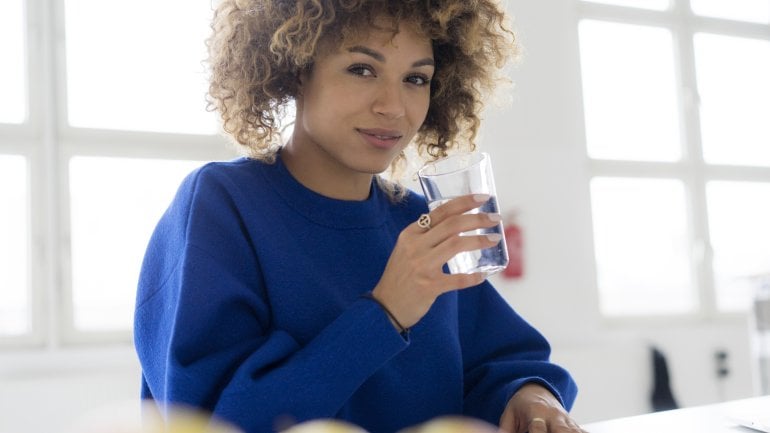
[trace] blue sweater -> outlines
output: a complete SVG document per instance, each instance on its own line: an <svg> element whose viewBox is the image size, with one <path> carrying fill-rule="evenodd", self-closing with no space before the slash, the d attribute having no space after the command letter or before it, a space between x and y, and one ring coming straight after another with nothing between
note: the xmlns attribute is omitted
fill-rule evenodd
<svg viewBox="0 0 770 433"><path fill-rule="evenodd" d="M327 198L305 188L292 177L279 158L273 165L247 159L205 165L188 176L152 236L140 275L135 316L135 342L142 368L142 396L156 401L163 409L170 405L189 405L204 409L253 433L274 431L280 420L303 421L318 418L337 418L352 422L374 433L390 433L441 415L464 414L496 424L509 397L527 381L546 385L568 409L576 396L576 386L566 371L548 361L550 349L546 340L510 308L489 283L440 296L406 339L399 334L378 304L359 296L375 288L401 230L427 209L424 199L411 191L404 202L392 203L373 181L369 198L364 201L344 201Z"/></svg>

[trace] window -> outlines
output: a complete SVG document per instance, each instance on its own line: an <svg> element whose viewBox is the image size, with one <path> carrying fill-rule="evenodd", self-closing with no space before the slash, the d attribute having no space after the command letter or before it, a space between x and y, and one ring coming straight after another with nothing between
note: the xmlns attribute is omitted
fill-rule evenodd
<svg viewBox="0 0 770 433"><path fill-rule="evenodd" d="M701 131L704 159L710 164L758 166L770 167L770 129L767 124L770 112L770 41L705 33L699 33L694 36L696 69L701 106Z"/></svg>
<svg viewBox="0 0 770 433"><path fill-rule="evenodd" d="M173 197L179 180L201 163L192 161L186 161L77 156L70 159L69 168L70 210L72 246L72 293L74 329L85 331L125 330L132 322L133 308L137 276L146 245L154 226Z"/></svg>
<svg viewBox="0 0 770 433"><path fill-rule="evenodd" d="M598 3L610 5L624 6L627 7L648 9L655 10L663 10L669 7L670 3L670 0L591 0L595 3Z"/></svg>
<svg viewBox="0 0 770 433"><path fill-rule="evenodd" d="M687 211L685 207L685 189L682 181L669 179L648 179L617 177L594 177L591 182L591 190L594 220L594 233L600 296L602 311L610 315L641 314L652 312L669 313L685 313L695 308L692 290L691 269L687 252L688 248Z"/></svg>
<svg viewBox="0 0 770 433"><path fill-rule="evenodd" d="M26 66L24 53L25 47L23 0L4 0L0 5L0 58L4 59L3 66L0 70L0 95L4 95L0 99L0 123L22 123L26 116L27 107L25 90L26 86Z"/></svg>
<svg viewBox="0 0 770 433"><path fill-rule="evenodd" d="M702 16L719 18L723 19L762 23L766 24L770 23L770 4L765 0L732 0L728 2L721 0L689 0L694 13Z"/></svg>
<svg viewBox="0 0 770 433"><path fill-rule="evenodd" d="M588 152L591 158L646 161L677 161L681 156L677 104L672 35L670 31L666 29L593 20L585 20L580 23L579 34L582 45L583 73Z"/></svg>
<svg viewBox="0 0 770 433"><path fill-rule="evenodd" d="M185 175L207 160L233 158L230 144L218 134L217 117L206 110L205 41L212 12L210 2L188 2L183 0L118 2L113 0L5 0L0 3L0 55L4 60L0 75L0 225L0 345L50 345L103 341L130 341L134 298L140 263L151 232Z"/></svg>
<svg viewBox="0 0 770 433"><path fill-rule="evenodd" d="M77 127L166 132L212 134L216 132L216 124L212 113L205 111L204 97L207 87L205 72L201 62L206 56L204 41L208 34L211 10L207 2L198 2L196 7L190 7L190 2L183 0L134 0L130 6L114 0L65 0L67 97L67 117L70 124ZM137 31L137 23L141 23L142 31ZM119 10L120 19L114 19Z"/></svg>
<svg viewBox="0 0 770 433"><path fill-rule="evenodd" d="M736 310L745 309L760 276L767 273L770 231L770 182L722 181L710 181L706 188L710 229L710 237L714 250L714 278L717 296L717 304L723 310Z"/></svg>
<svg viewBox="0 0 770 433"><path fill-rule="evenodd" d="M751 304L758 277L770 273L770 157L770 80L770 4L765 0L742 0L738 1L696 0L646 1L621 0L577 1L579 8L578 26L587 153L589 159L594 241L601 312L607 316L709 314L747 311Z"/></svg>
<svg viewBox="0 0 770 433"><path fill-rule="evenodd" d="M0 335L20 335L30 330L29 261L29 222L27 181L26 161L23 157L11 155L0 155L0 203L3 203L3 209L0 213L0 289Z"/></svg>

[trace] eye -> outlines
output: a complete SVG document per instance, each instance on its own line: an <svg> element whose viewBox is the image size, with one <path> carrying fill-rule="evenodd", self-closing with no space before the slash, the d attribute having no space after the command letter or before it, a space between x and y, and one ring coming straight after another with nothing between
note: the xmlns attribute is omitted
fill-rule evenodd
<svg viewBox="0 0 770 433"><path fill-rule="evenodd" d="M404 80L407 82L413 84L417 86L425 86L429 84L430 83L430 79L428 76L420 74L412 74L414 75L410 75Z"/></svg>
<svg viewBox="0 0 770 433"><path fill-rule="evenodd" d="M352 74L364 77L368 77L375 76L374 70L370 65L364 64L355 64L348 67L348 72Z"/></svg>

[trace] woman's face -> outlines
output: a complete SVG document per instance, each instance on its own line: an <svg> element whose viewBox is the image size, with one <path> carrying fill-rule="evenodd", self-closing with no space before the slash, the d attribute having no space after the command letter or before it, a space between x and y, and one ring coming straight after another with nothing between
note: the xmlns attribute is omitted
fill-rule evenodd
<svg viewBox="0 0 770 433"><path fill-rule="evenodd" d="M399 33L393 36L392 32L373 30L361 39L348 41L338 48L316 58L312 70L301 77L300 94L297 100L297 120L292 140L304 157L314 155L313 163L336 174L373 174L383 172L412 139L424 121L428 110L430 98L430 80L434 72L434 65L431 41L412 30L410 26L402 25Z"/></svg>

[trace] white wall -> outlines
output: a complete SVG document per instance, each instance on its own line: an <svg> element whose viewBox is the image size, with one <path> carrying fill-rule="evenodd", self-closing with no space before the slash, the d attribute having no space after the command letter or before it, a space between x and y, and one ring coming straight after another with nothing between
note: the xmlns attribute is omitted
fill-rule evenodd
<svg viewBox="0 0 770 433"><path fill-rule="evenodd" d="M133 349L127 345L111 347L69 349L64 351L36 350L0 354L0 433L42 433L61 432L84 433L91 432L90 427L95 425L93 417L107 415L112 418L111 428L100 433L130 432L127 428L131 421L139 419L140 368Z"/></svg>
<svg viewBox="0 0 770 433"><path fill-rule="evenodd" d="M512 103L505 108L489 107L481 140L482 148L493 154L501 205L506 209L518 208L525 236L525 278L511 282L494 276L494 283L514 307L539 328L553 342L554 358L573 372L581 389L573 414L579 421L586 422L647 412L651 379L649 345L656 344L668 355L675 394L681 404L687 406L754 395L748 340L748 325L745 317L704 320L611 323L601 320L597 306L582 121L574 0L522 0L509 3L516 18L515 26L525 50L522 62L514 71L515 88ZM129 346L102 350L77 349L63 353L53 352L0 355L0 433L46 433L74 425L94 408L124 405L137 397L139 372L134 353ZM713 354L716 349L726 349L730 354L731 375L721 384L716 380Z"/></svg>

